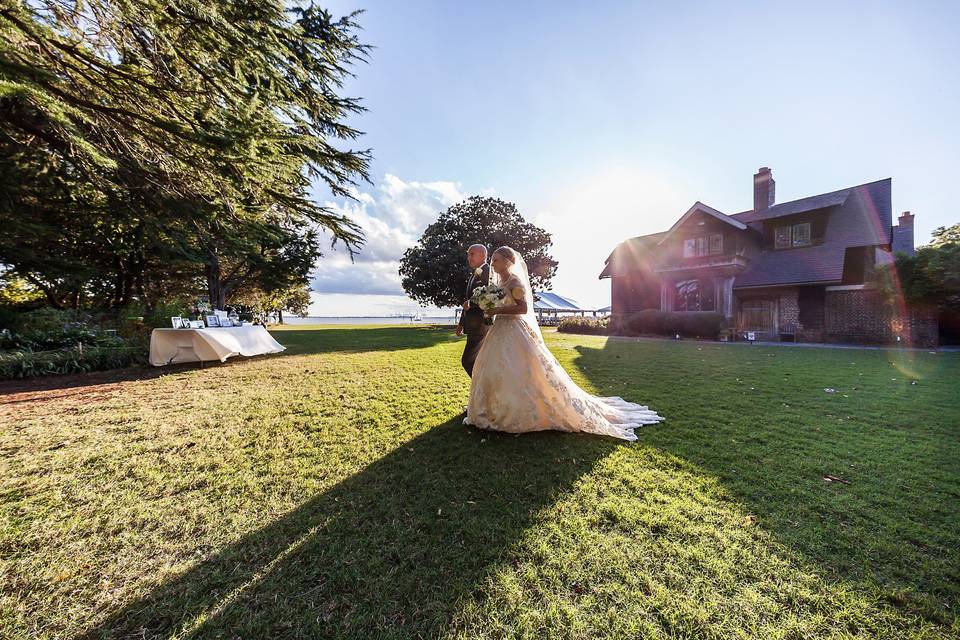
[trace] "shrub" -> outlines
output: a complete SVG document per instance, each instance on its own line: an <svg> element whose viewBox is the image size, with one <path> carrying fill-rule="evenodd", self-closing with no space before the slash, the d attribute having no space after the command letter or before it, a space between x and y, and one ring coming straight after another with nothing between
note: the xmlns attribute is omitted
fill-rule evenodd
<svg viewBox="0 0 960 640"><path fill-rule="evenodd" d="M122 340L115 335L81 326L67 326L43 331L39 330L25 331L17 333L3 333L0 337L0 347L4 350L31 351L45 351L76 347L79 343L88 346L114 347L122 345Z"/></svg>
<svg viewBox="0 0 960 640"><path fill-rule="evenodd" d="M608 318L594 318L578 317L577 316L560 319L557 330L561 332L578 334L601 335L606 335L608 332Z"/></svg>
<svg viewBox="0 0 960 640"><path fill-rule="evenodd" d="M77 311L43 308L17 314L12 327L0 329L0 379L23 378L53 374L76 373L129 366L146 361L149 330L124 333L102 328L116 323L112 313L95 316Z"/></svg>
<svg viewBox="0 0 960 640"><path fill-rule="evenodd" d="M644 310L630 316L626 323L626 332L631 335L652 334L662 335L674 331L674 326L669 319L670 313L657 310Z"/></svg>
<svg viewBox="0 0 960 640"><path fill-rule="evenodd" d="M714 312L666 312L658 310L644 310L630 315L620 326L620 332L629 335L641 335L645 334L664 335L672 335L679 334L685 337L716 338L722 328L724 319L722 314Z"/></svg>
<svg viewBox="0 0 960 640"><path fill-rule="evenodd" d="M68 349L36 352L32 351L23 351L0 354L0 379L24 378L47 375L78 373L124 367L147 362L147 352L142 345L127 345L107 347L85 347L81 349Z"/></svg>

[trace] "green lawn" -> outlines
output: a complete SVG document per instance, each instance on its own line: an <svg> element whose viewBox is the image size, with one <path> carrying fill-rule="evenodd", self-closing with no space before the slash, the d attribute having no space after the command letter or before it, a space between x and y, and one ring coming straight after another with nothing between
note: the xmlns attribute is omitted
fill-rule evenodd
<svg viewBox="0 0 960 640"><path fill-rule="evenodd" d="M445 328L293 328L274 333L290 350L280 355L205 367L112 372L0 386L0 638L173 637L749 638L955 638L960 626L960 355L615 340L547 333L548 344L575 379L594 392L648 403L668 421L641 429L636 444L561 433L513 435L479 432L460 424L469 384L458 363L463 342Z"/></svg>

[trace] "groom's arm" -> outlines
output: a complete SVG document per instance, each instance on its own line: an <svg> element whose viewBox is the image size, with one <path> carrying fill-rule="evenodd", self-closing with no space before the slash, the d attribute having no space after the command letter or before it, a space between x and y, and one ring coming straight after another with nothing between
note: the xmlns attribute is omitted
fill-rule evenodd
<svg viewBox="0 0 960 640"><path fill-rule="evenodd" d="M469 300L463 303L456 328L456 333L458 336L462 334L464 328L463 325L465 313L469 305Z"/></svg>

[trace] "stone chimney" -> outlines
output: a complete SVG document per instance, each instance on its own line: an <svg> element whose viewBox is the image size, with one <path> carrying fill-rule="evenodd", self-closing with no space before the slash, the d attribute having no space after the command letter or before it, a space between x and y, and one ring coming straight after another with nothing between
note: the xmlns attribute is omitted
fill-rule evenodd
<svg viewBox="0 0 960 640"><path fill-rule="evenodd" d="M775 200L775 182L772 175L771 169L767 167L761 167L754 176L754 210L757 211L768 208L774 204Z"/></svg>
<svg viewBox="0 0 960 640"><path fill-rule="evenodd" d="M894 253L903 253L911 256L915 254L914 239L914 215L908 211L904 211L899 217L899 224L892 227L892 235L891 248Z"/></svg>

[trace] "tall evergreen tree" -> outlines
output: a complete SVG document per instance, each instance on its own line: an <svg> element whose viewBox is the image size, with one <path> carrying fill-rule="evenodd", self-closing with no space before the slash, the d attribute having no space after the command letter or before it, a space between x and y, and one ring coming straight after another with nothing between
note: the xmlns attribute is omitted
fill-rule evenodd
<svg viewBox="0 0 960 640"><path fill-rule="evenodd" d="M354 141L361 133L345 122L363 109L357 100L340 95L351 65L365 58L369 49L355 38L355 14L337 20L322 8L290 6L279 0L226 0L212 4L176 0L0 1L0 262L45 292L53 305L105 304L119 307L135 298L144 299L168 277L172 265L204 280L213 299L222 301L237 285L269 274L265 268L236 269L234 263L251 260L271 263L272 275L290 286L280 269L289 268L287 275L305 280L303 261L320 254L315 228L323 228L353 249L363 242L358 226L312 201L307 193L312 181L324 182L334 194L346 195L353 184L367 178L369 151L340 148L338 141Z"/></svg>

